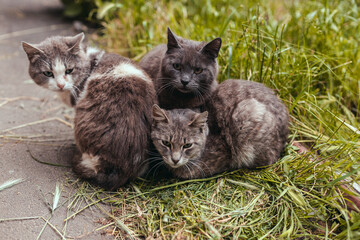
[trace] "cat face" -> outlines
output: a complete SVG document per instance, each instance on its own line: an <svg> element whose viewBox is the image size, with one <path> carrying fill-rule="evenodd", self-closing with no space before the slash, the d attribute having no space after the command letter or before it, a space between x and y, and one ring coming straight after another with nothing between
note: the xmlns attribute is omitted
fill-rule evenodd
<svg viewBox="0 0 360 240"><path fill-rule="evenodd" d="M47 39L39 44L32 45L22 41L22 46L28 57L30 63L29 68L29 73L32 79L39 85L50 90L59 92L66 91L75 92L76 84L80 81L85 78L90 68L90 64L84 51L82 46L82 42L84 38L84 34L82 33L72 37L51 37Z"/></svg>
<svg viewBox="0 0 360 240"><path fill-rule="evenodd" d="M154 144L157 149L158 150L167 166L171 168L190 168L193 162L200 158L205 147L206 138L208 134L207 118L208 112L198 113L188 109L177 109L169 111L166 111L155 105L153 107L153 123L151 136Z"/></svg>
<svg viewBox="0 0 360 240"><path fill-rule="evenodd" d="M168 38L167 51L162 62L161 71L162 78L158 80L162 82L163 89L167 89L171 91L177 91L181 93L190 94L201 96L208 95L212 84L216 79L218 71L218 66L216 61L221 45L221 39L217 38L208 43L194 41L181 38L174 35L168 27Z"/></svg>

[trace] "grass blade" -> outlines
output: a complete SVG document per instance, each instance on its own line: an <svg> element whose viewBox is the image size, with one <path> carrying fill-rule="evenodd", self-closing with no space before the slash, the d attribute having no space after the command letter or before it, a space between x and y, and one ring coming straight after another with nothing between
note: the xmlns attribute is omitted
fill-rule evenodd
<svg viewBox="0 0 360 240"><path fill-rule="evenodd" d="M5 190L3 189L9 188L20 183L24 181L24 180L20 178L20 179L9 180L0 185L0 191Z"/></svg>
<svg viewBox="0 0 360 240"><path fill-rule="evenodd" d="M51 209L52 213L53 213L58 206L59 200L61 195L60 184L58 183L56 183L55 191L53 200L53 204Z"/></svg>

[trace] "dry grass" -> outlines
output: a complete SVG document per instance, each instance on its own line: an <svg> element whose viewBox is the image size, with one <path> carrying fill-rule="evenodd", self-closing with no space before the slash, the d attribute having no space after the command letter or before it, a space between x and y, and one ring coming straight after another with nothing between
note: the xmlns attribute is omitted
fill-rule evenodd
<svg viewBox="0 0 360 240"><path fill-rule="evenodd" d="M138 60L150 49L160 43L166 42L165 30L167 26L180 36L197 40L208 40L220 36L224 40L219 59L220 69L219 80L238 78L261 82L276 90L289 109L291 116L291 135L283 157L272 166L254 171L240 170L205 179L185 181L154 178L140 179L120 189L115 193L104 192L85 183L75 182L80 197L89 202L88 206L97 206L101 203L111 206L112 212L108 214L109 222L105 221L106 232L112 234L118 239L340 239L360 239L360 219L359 208L350 204L360 197L359 111L359 67L360 11L355 1L245 1L241 3L231 0L197 1L180 1L174 2L153 0L136 2L114 2L96 1L98 8L91 13L95 16L98 11L103 27L103 36L97 39L106 49ZM75 212L74 217L86 207Z"/></svg>
<svg viewBox="0 0 360 240"><path fill-rule="evenodd" d="M360 239L360 215L358 207L351 204L360 197L360 174L359 75L360 11L356 2L351 0L341 1L245 1L240 3L234 0L194 1L129 1L110 7L103 1L96 1L102 17L103 35L97 39L107 50L120 53L138 60L151 48L166 41L165 29L168 25L177 35L198 40L209 40L220 35L224 42L219 58L220 70L219 81L231 78L240 78L261 82L277 91L289 109L291 116L291 135L283 156L277 163L269 167L253 171L242 169L205 179L182 181L173 179L150 177L135 181L113 193L104 191L79 180L70 179L67 183L77 191L70 194L66 203L69 211L65 223L91 208L97 207L109 217L101 222L105 225L98 229L119 239ZM43 136L21 136L10 132L18 129L48 121L56 121L71 128L71 123L63 119L51 118L14 127L1 132L1 138L13 138L22 141L41 141ZM64 230L56 229L60 237L67 238ZM2 99L1 107L10 100ZM48 218L44 218L45 226L49 224ZM104 206L112 208L110 212Z"/></svg>

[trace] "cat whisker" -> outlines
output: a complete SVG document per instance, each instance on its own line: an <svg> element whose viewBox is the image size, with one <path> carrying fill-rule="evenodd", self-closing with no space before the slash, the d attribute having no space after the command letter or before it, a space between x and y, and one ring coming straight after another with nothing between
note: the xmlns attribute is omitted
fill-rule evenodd
<svg viewBox="0 0 360 240"><path fill-rule="evenodd" d="M204 177L205 175L204 171L203 170L199 165L194 162L191 162L192 165L198 169L201 176L200 177ZM200 176L196 176L198 177Z"/></svg>
<svg viewBox="0 0 360 240"><path fill-rule="evenodd" d="M194 91L196 99L197 99L199 103L203 104L205 103L205 99L202 94L200 90L199 92L199 89L196 89L196 91Z"/></svg>
<svg viewBox="0 0 360 240"><path fill-rule="evenodd" d="M198 90L202 95L205 99L211 98L212 94L210 93L213 91L210 91L210 86L204 85L200 85L198 89Z"/></svg>
<svg viewBox="0 0 360 240"><path fill-rule="evenodd" d="M196 89L195 94L196 97L200 103L204 103L205 101L201 93L198 89Z"/></svg>
<svg viewBox="0 0 360 240"><path fill-rule="evenodd" d="M176 88L172 85L171 84L170 93L171 94L173 94Z"/></svg>
<svg viewBox="0 0 360 240"><path fill-rule="evenodd" d="M82 93L81 92L81 90L79 89L80 88L75 85L73 85L73 87L76 91L77 89L78 94Z"/></svg>
<svg viewBox="0 0 360 240"><path fill-rule="evenodd" d="M162 160L161 156L157 156L159 157L151 157L146 159L146 160L150 160L157 159Z"/></svg>
<svg viewBox="0 0 360 240"><path fill-rule="evenodd" d="M73 85L71 89L70 90L71 94L73 95L75 99L77 99L81 91L80 90L77 86Z"/></svg>
<svg viewBox="0 0 360 240"><path fill-rule="evenodd" d="M188 170L190 175L190 179L193 179L193 177L194 179L193 174L190 167L188 166L189 162L188 163L184 165L187 169Z"/></svg>
<svg viewBox="0 0 360 240"><path fill-rule="evenodd" d="M206 162L202 161L198 161L197 167L198 165L201 170L203 174L203 177L205 177L211 174L211 172L212 172L210 167L208 166ZM206 172L204 169L205 167L207 170Z"/></svg>
<svg viewBox="0 0 360 240"><path fill-rule="evenodd" d="M173 93L175 89L175 88L172 83L167 83L163 85L158 89L157 90L157 95L159 95L165 90L167 90L171 93L169 94L173 94Z"/></svg>
<svg viewBox="0 0 360 240"><path fill-rule="evenodd" d="M161 155L159 153L155 152L146 152L146 154L150 157L161 157Z"/></svg>
<svg viewBox="0 0 360 240"><path fill-rule="evenodd" d="M163 159L159 159L155 158L157 159L146 159L146 161L142 162L142 164L149 163L149 164L160 161Z"/></svg>
<svg viewBox="0 0 360 240"><path fill-rule="evenodd" d="M173 78L160 77L156 79L160 80L171 80Z"/></svg>
<svg viewBox="0 0 360 240"><path fill-rule="evenodd" d="M171 90L172 87L173 89L172 83L170 82L168 83L166 83L162 85L158 90L157 88L157 93L159 94L163 91L167 89Z"/></svg>
<svg viewBox="0 0 360 240"><path fill-rule="evenodd" d="M191 164L194 166L198 169L199 169L199 171L201 175L201 177L206 177L206 174L202 167L198 163L194 161L191 161ZM199 163L203 163L204 162L199 162Z"/></svg>
<svg viewBox="0 0 360 240"><path fill-rule="evenodd" d="M150 158L144 159L146 160L142 162L139 166L140 167L144 166L144 164L151 164L155 162L159 162L163 160L162 159L161 157L156 158L155 156L154 158Z"/></svg>
<svg viewBox="0 0 360 240"><path fill-rule="evenodd" d="M74 97L76 100L78 97L78 95L75 89L71 88L70 91L70 92Z"/></svg>
<svg viewBox="0 0 360 240"><path fill-rule="evenodd" d="M149 175L152 171L152 177L155 177L156 175L156 173L159 168L165 164L163 163L165 162L161 161L160 162L156 164L149 169L147 174L146 175L146 176L150 176Z"/></svg>
<svg viewBox="0 0 360 240"><path fill-rule="evenodd" d="M157 154L159 153L155 150L154 149L154 148L149 149L151 150L147 149L146 150L145 149L146 153L151 154Z"/></svg>

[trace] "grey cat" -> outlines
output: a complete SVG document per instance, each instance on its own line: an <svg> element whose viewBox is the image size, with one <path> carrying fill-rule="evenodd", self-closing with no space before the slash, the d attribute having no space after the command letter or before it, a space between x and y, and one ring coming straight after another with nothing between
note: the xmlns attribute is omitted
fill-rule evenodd
<svg viewBox="0 0 360 240"><path fill-rule="evenodd" d="M209 120L210 129L214 132L220 134L230 148L232 157L232 166L252 168L272 164L277 161L287 142L289 131L288 127L289 123L289 114L287 108L281 100L275 95L273 90L268 88L260 83L248 81L229 79L220 84L207 103L205 108L211 117Z"/></svg>
<svg viewBox="0 0 360 240"><path fill-rule="evenodd" d="M228 80L220 84L205 107L209 112L198 113L188 109L164 110L155 105L153 109L153 121L151 137L154 144L167 166L175 176L185 179L210 176L228 170L243 168L254 168L272 164L277 161L286 144L288 135L288 112L286 107L275 95L272 90L259 83L239 80ZM209 127L206 122L209 113ZM210 134L207 128L210 127Z"/></svg>
<svg viewBox="0 0 360 240"><path fill-rule="evenodd" d="M149 75L153 79L157 93L160 106L167 109L180 108L197 108L203 106L205 102L216 88L218 84L216 79L218 72L218 65L216 60L221 46L221 38L217 38L209 42L199 42L178 37L168 28L167 31L168 37L168 41L167 45L163 44L158 46L153 49L141 60L139 64Z"/></svg>
<svg viewBox="0 0 360 240"><path fill-rule="evenodd" d="M91 47L86 46L83 42L84 38L84 33L81 33L75 36L56 36L50 37L38 44L30 44L22 41L22 46L28 57L29 61L29 74L36 84L55 92L57 92L62 101L69 106L74 106L76 101L84 87L86 80L97 65L97 63L104 53L104 51Z"/></svg>
<svg viewBox="0 0 360 240"><path fill-rule="evenodd" d="M102 56L105 52L95 48L89 47L83 44L84 34L81 33L75 36L56 36L50 37L38 44L30 44L22 41L22 46L28 57L29 61L29 74L36 84L53 91L57 92L63 102L70 106L74 106L76 104L76 100L83 89L86 81Z"/></svg>
<svg viewBox="0 0 360 240"><path fill-rule="evenodd" d="M206 122L207 120L208 112L199 113L189 109L181 109L165 110L154 104L153 109L153 121L151 137L156 148L160 154L164 163L174 176L183 179L188 179L205 177L213 175L230 169L230 161L231 157L230 150L223 139L218 135L209 134L208 126Z"/></svg>
<svg viewBox="0 0 360 240"><path fill-rule="evenodd" d="M83 178L108 190L115 190L130 180L142 175L148 168L147 153L150 143L150 135L152 118L151 113L151 107L156 101L156 93L151 79L143 70L130 60L115 54L89 52L88 48L82 43L84 35L78 35L74 37L53 37L36 46L32 46L23 43L30 60L30 74L37 83L43 86L52 86L51 90L63 92L68 91L74 99L75 111L74 126L76 143L82 155L80 159L73 159L73 171ZM95 59L94 64L90 62ZM57 85L58 89L53 86Z"/></svg>

